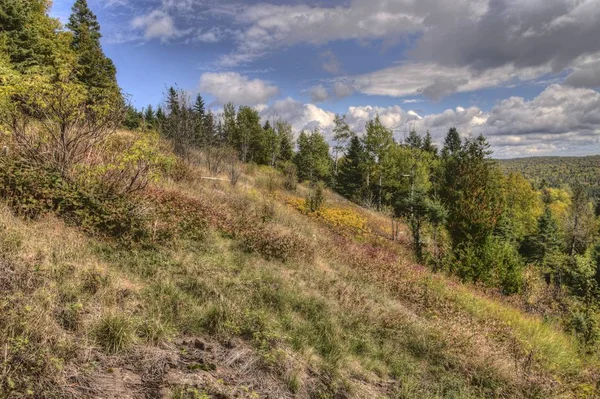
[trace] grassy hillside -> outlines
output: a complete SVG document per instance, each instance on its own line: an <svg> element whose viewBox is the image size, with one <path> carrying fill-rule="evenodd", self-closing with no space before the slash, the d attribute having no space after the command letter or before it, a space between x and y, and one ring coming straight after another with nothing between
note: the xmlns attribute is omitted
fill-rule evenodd
<svg viewBox="0 0 600 399"><path fill-rule="evenodd" d="M235 397L308 398L552 398L599 397L599 357L581 352L576 341L551 320L525 313L528 302L545 297L545 284L532 284L524 297L508 298L433 272L413 262L406 231L398 241L390 241L391 227L385 217L352 204L326 190L324 209L309 213L304 203L310 189L300 184L295 191L284 190L284 178L273 169L246 165L237 185L205 178L209 173L199 166L184 166L130 198L137 216L145 225L143 239L115 240L106 232L114 223L106 223L107 228L86 229L79 212L56 212L35 218L16 217L14 203L0 206L0 340L0 397L223 398ZM98 226L96 213L89 223Z"/></svg>

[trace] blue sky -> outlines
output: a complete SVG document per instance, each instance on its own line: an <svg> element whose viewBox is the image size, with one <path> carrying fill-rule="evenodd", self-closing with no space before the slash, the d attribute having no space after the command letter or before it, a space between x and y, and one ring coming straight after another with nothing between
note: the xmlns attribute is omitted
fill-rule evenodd
<svg viewBox="0 0 600 399"><path fill-rule="evenodd" d="M215 111L228 101L257 107L264 118L284 117L298 130L317 126L330 135L334 113L346 114L351 126L361 133L367 120L378 114L400 139L409 129L429 130L439 142L449 127L456 126L463 135L484 133L489 139L498 157L597 154L600 150L600 0L373 0L317 1L157 0L88 0L102 27L104 50L117 66L119 83L137 107L160 103L165 87L176 84L193 95L200 92ZM73 0L55 0L51 14L66 22Z"/></svg>

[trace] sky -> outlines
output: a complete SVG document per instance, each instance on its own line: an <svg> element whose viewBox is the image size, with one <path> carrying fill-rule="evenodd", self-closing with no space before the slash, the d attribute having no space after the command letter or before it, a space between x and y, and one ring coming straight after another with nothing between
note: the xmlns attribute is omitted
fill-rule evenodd
<svg viewBox="0 0 600 399"><path fill-rule="evenodd" d="M552 155L600 155L600 0L317 0L311 1L271 0L87 0L102 26L102 46L117 67L119 84L137 108L159 104L167 87L175 85L194 96L200 92L208 106L216 111L226 102L256 107L264 120L281 118L291 122L296 132L318 127L330 138L335 113L345 114L351 127L360 134L367 120L379 115L383 124L392 129L397 140L402 140L412 128L422 133L429 131L439 144L450 127L456 127L463 136L485 134L498 158ZM51 15L66 22L74 0L54 0Z"/></svg>

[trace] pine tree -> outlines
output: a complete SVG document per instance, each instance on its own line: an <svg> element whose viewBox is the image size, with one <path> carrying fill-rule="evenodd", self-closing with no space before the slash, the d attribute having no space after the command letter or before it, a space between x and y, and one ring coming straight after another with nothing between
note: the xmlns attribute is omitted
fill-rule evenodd
<svg viewBox="0 0 600 399"><path fill-rule="evenodd" d="M547 255L561 251L562 241L560 231L557 222L548 206L546 206L543 214L539 217L537 225L537 232L533 238L533 259L541 263Z"/></svg>
<svg viewBox="0 0 600 399"><path fill-rule="evenodd" d="M427 131L426 135L423 141L422 147L421 147L423 151L427 152L433 155L434 157L437 156L437 152L438 152L437 148L433 143L432 137L429 131Z"/></svg>
<svg viewBox="0 0 600 399"><path fill-rule="evenodd" d="M363 144L358 136L352 136L350 143L345 155L340 162L337 179L337 190L344 196L350 199L358 201L362 199L366 185L366 175L365 171L367 156Z"/></svg>
<svg viewBox="0 0 600 399"><path fill-rule="evenodd" d="M93 91L92 95L97 96L101 98L108 94L114 94L119 91L118 85L116 79L116 69L112 61L105 56L100 44L101 33L100 32L100 26L95 15L88 6L87 0L76 0L72 8L72 13L66 26L73 33L73 38L71 45L78 57L78 63L77 74L79 81L84 84Z"/></svg>
<svg viewBox="0 0 600 399"><path fill-rule="evenodd" d="M444 146L442 150L442 156L447 157L455 154L459 152L461 148L462 141L458 132L456 128L452 127L449 131L446 137L445 136Z"/></svg>
<svg viewBox="0 0 600 399"><path fill-rule="evenodd" d="M156 116L154 111L152 105L148 105L144 113L144 118L147 130L148 129L152 129L156 128Z"/></svg>
<svg viewBox="0 0 600 399"><path fill-rule="evenodd" d="M406 145L413 149L420 149L423 145L423 141L422 137L418 134L416 130L412 129L410 132L408 137L406 137L405 142Z"/></svg>
<svg viewBox="0 0 600 399"><path fill-rule="evenodd" d="M3 43L13 66L18 72L25 72L33 67L47 67L53 64L53 53L57 51L58 39L58 32L60 25L58 21L47 16L50 3L45 0L1 0L0 5L0 43Z"/></svg>

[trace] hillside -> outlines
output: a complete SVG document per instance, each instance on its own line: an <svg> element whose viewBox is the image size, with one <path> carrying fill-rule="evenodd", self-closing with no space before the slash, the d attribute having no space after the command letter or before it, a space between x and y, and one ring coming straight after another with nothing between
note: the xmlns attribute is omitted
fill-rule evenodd
<svg viewBox="0 0 600 399"><path fill-rule="evenodd" d="M357 206L326 190L324 207L318 212L308 212L303 201L310 191L303 184L290 191L284 189L284 176L270 168L246 165L237 185L209 178L205 168L190 165L135 194L136 203L153 230L148 242L128 243L74 227L68 218L47 215L30 221L18 217L4 204L0 211L0 290L0 341L4 355L0 388L1 397L206 398L260 397L361 398L598 397L598 356L581 353L575 340L550 320L525 312L526 304L544 296L544 283L528 288L529 295L511 298L437 274L415 263L403 228L398 241L393 242L387 218Z"/></svg>

